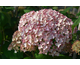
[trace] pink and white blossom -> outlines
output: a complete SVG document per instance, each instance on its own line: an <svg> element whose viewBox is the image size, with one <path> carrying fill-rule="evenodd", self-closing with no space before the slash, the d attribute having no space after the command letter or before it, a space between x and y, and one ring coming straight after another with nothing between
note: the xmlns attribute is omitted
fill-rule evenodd
<svg viewBox="0 0 80 65"><path fill-rule="evenodd" d="M19 31L21 35L20 34L21 39L20 37L21 40L19 41L16 40L20 39L16 37L16 38L13 37L12 41L14 42L15 40L15 44L18 44L20 43L19 48L20 46L20 50L24 52L28 51L32 51L35 50L35 47L38 47L40 55L41 54L46 54L48 53L53 56L59 56L58 50L60 47L60 45L64 44L65 46L65 43L69 43L70 39L72 39L72 34L71 36L72 32L72 28L71 27L73 23L71 19L68 18L62 14L57 11L50 9L44 9L40 10L35 12L35 11L28 12L30 13L25 13L21 18L19 22L18 31ZM9 47L9 50L13 48L13 46L14 45L9 45L12 46L12 47ZM16 47L18 45L14 46ZM52 41L55 40L54 42Z"/></svg>

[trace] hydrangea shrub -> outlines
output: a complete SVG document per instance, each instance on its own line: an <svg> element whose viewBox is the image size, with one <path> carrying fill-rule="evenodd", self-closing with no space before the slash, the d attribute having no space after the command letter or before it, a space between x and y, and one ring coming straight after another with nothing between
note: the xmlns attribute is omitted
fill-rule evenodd
<svg viewBox="0 0 80 65"><path fill-rule="evenodd" d="M69 42L72 38L72 29L71 27L73 24L72 20L62 14L57 11L50 9L44 9L40 10L35 12L36 11L32 11L28 13L26 13L22 16L21 17L19 23L18 30L13 34L12 43L9 45L8 50L10 50L14 49L15 51L15 53L19 50L24 52L29 51L35 51L37 47L39 50L39 54L46 54L50 53L48 54L54 56L59 56L59 52L62 50L65 45L66 44L68 43L69 45Z"/></svg>

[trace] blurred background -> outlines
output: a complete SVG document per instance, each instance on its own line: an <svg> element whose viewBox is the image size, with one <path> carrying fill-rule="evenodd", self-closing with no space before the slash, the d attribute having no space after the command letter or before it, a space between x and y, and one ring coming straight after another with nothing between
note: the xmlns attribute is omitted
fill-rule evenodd
<svg viewBox="0 0 80 65"><path fill-rule="evenodd" d="M37 11L43 9L52 9L58 11L63 14L72 19L73 22L79 18L80 14L80 7L78 6L0 6L0 59L25 59L34 58L34 55L37 59L42 58L53 58L51 59L56 58L60 59L59 58L61 59L64 58L68 59L73 57L68 56L67 54L65 55L61 55L58 57L53 57L49 56L41 55L34 54L34 51L33 53L29 52L24 53L22 52L14 53L14 50L10 51L7 50L9 49L7 49L12 40L12 36L14 32L18 29L18 26L19 20L22 15L31 11ZM80 58L78 54L78 57L76 58Z"/></svg>

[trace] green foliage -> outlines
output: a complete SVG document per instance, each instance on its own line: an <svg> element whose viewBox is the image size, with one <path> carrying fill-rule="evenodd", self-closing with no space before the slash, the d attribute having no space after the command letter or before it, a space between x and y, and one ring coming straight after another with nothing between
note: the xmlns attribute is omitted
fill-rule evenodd
<svg viewBox="0 0 80 65"><path fill-rule="evenodd" d="M25 13L27 13L31 11L32 10L24 10Z"/></svg>
<svg viewBox="0 0 80 65"><path fill-rule="evenodd" d="M80 21L80 15L79 17L74 23L72 26L72 32L76 26L79 25Z"/></svg>
<svg viewBox="0 0 80 65"><path fill-rule="evenodd" d="M71 57L67 55L59 54L59 56L54 56L53 59L73 59Z"/></svg>
<svg viewBox="0 0 80 65"><path fill-rule="evenodd" d="M59 7L55 6L51 8L54 10L57 10L58 8Z"/></svg>
<svg viewBox="0 0 80 65"><path fill-rule="evenodd" d="M9 42L5 42L5 45L4 43L2 50L3 48L3 52L6 57L12 59L18 59L23 58L23 53L19 51L20 52L14 53L14 50L10 51L8 51L8 47L10 43Z"/></svg>
<svg viewBox="0 0 80 65"><path fill-rule="evenodd" d="M80 16L80 12L76 14L76 16Z"/></svg>
<svg viewBox="0 0 80 65"><path fill-rule="evenodd" d="M55 56L54 59L72 59L72 58L66 55L60 54L58 55L60 56Z"/></svg>
<svg viewBox="0 0 80 65"><path fill-rule="evenodd" d="M67 13L65 12L70 12L68 11L73 7L69 7L60 12L63 14Z"/></svg>
<svg viewBox="0 0 80 65"><path fill-rule="evenodd" d="M12 10L14 10L14 7L12 7L8 6L10 7L5 7L5 9Z"/></svg>
<svg viewBox="0 0 80 65"><path fill-rule="evenodd" d="M11 19L9 14L8 14L4 12L2 12L1 14L0 12L1 17L0 15L0 22L1 20L0 26L7 28L5 27L8 23L9 26L11 26L10 19ZM7 22L6 23L6 21L7 21Z"/></svg>
<svg viewBox="0 0 80 65"><path fill-rule="evenodd" d="M30 57L26 57L23 59L32 59Z"/></svg>
<svg viewBox="0 0 80 65"><path fill-rule="evenodd" d="M2 37L2 33L0 33L0 43L1 45Z"/></svg>
<svg viewBox="0 0 80 65"><path fill-rule="evenodd" d="M35 58L38 59L53 59L53 57L49 55L39 54L35 54Z"/></svg>

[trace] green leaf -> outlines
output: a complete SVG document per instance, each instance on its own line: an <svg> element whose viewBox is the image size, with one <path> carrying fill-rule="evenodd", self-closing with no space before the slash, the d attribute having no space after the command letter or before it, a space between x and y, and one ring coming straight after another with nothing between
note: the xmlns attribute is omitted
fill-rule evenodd
<svg viewBox="0 0 80 65"><path fill-rule="evenodd" d="M65 56L63 54L59 54L59 56Z"/></svg>
<svg viewBox="0 0 80 65"><path fill-rule="evenodd" d="M5 43L2 48L3 49L3 53L7 58L14 59L18 59L23 58L23 53L19 51L20 52L14 53L14 50L8 51L8 47L10 43L6 42Z"/></svg>
<svg viewBox="0 0 80 65"><path fill-rule="evenodd" d="M31 11L32 10L26 10L25 8L24 12L27 13Z"/></svg>
<svg viewBox="0 0 80 65"><path fill-rule="evenodd" d="M10 7L12 6L8 7L8 6L4 8L14 10L14 7Z"/></svg>
<svg viewBox="0 0 80 65"><path fill-rule="evenodd" d="M8 58L7 58L3 53L1 56L1 59L10 59Z"/></svg>
<svg viewBox="0 0 80 65"><path fill-rule="evenodd" d="M80 30L78 30L77 33L77 35L80 35Z"/></svg>
<svg viewBox="0 0 80 65"><path fill-rule="evenodd" d="M70 9L74 7L69 7L65 9L64 12L66 12L70 10Z"/></svg>
<svg viewBox="0 0 80 65"><path fill-rule="evenodd" d="M47 6L38 6L42 8L47 8Z"/></svg>
<svg viewBox="0 0 80 65"><path fill-rule="evenodd" d="M73 59L71 57L67 56L54 56L53 59Z"/></svg>
<svg viewBox="0 0 80 65"><path fill-rule="evenodd" d="M2 40L2 33L0 31L0 44Z"/></svg>
<svg viewBox="0 0 80 65"><path fill-rule="evenodd" d="M52 9L57 10L58 8L59 7L56 6L52 7Z"/></svg>
<svg viewBox="0 0 80 65"><path fill-rule="evenodd" d="M71 57L61 54L58 55L60 56L54 56L53 59L73 59Z"/></svg>
<svg viewBox="0 0 80 65"><path fill-rule="evenodd" d="M79 6L73 6L74 8L79 9Z"/></svg>
<svg viewBox="0 0 80 65"><path fill-rule="evenodd" d="M72 8L74 7L69 7L67 8L60 12L60 13L64 14Z"/></svg>
<svg viewBox="0 0 80 65"><path fill-rule="evenodd" d="M26 57L23 59L32 59L30 57Z"/></svg>
<svg viewBox="0 0 80 65"><path fill-rule="evenodd" d="M80 15L79 17L74 23L72 26L72 32L76 26L79 25L80 21Z"/></svg>
<svg viewBox="0 0 80 65"><path fill-rule="evenodd" d="M10 19L11 21L11 16L7 13L6 12L2 12L1 14L0 12L0 26L4 27L8 27L5 25L9 24L7 25L11 26L11 22Z"/></svg>
<svg viewBox="0 0 80 65"><path fill-rule="evenodd" d="M77 59L80 59L80 55L79 56L78 54Z"/></svg>
<svg viewBox="0 0 80 65"><path fill-rule="evenodd" d="M80 16L80 12L76 14L76 16Z"/></svg>
<svg viewBox="0 0 80 65"><path fill-rule="evenodd" d="M38 59L53 59L53 57L49 55L41 54L36 54L35 52L35 58Z"/></svg>
<svg viewBox="0 0 80 65"><path fill-rule="evenodd" d="M10 19L11 21L11 16L8 14L4 12L5 17L5 21L4 19L5 23L7 19L7 23L10 25L8 26L11 26L11 22Z"/></svg>

